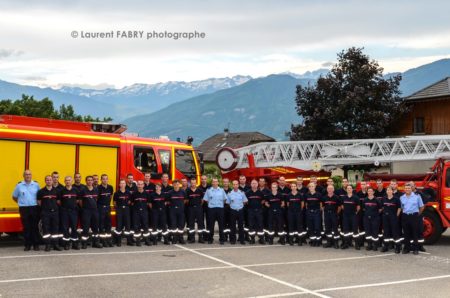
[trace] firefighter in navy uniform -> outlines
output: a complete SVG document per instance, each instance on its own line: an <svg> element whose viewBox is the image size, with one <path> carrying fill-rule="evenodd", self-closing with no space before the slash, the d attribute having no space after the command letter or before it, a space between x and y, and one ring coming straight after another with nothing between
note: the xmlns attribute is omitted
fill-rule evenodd
<svg viewBox="0 0 450 298"><path fill-rule="evenodd" d="M53 171L51 175L52 179L52 187L56 189L59 193L64 187L64 185L62 185L59 181L59 173L57 171Z"/></svg>
<svg viewBox="0 0 450 298"><path fill-rule="evenodd" d="M82 249L86 249L89 238L89 229L93 230L92 231L92 247L99 248L103 247L99 240L99 216L97 206L98 192L97 188L93 186L93 176L86 176L86 187L83 188L80 194L81 205L82 209L82 216L81 220L82 228L82 235L81 239L82 245Z"/></svg>
<svg viewBox="0 0 450 298"><path fill-rule="evenodd" d="M148 211L149 197L148 193L144 189L144 183L141 179L137 183L137 191L133 192L131 196L132 214L134 234L133 236L137 246L141 246L141 235L143 239L146 246L150 246L151 244L149 237L150 236L148 218Z"/></svg>
<svg viewBox="0 0 450 298"><path fill-rule="evenodd" d="M111 203L111 199L113 195L114 191L112 186L108 184L108 176L105 174L101 174L101 184L97 187L99 196L98 195L97 206L99 214L99 228L100 238L104 247L113 247L111 230L112 226L111 215L111 209L110 207Z"/></svg>
<svg viewBox="0 0 450 298"><path fill-rule="evenodd" d="M346 189L347 193L342 200L343 213L342 211L343 219L343 241L341 247L343 249L349 248L352 244L352 238L356 240L358 237L358 213L360 209L360 204L358 196L354 195L353 188L351 185L347 185ZM358 241L355 241L355 249L359 250L360 248Z"/></svg>
<svg viewBox="0 0 450 298"><path fill-rule="evenodd" d="M364 210L363 206L364 200L367 196L367 191L369 186L367 181L361 181L360 184L360 191L357 192L357 196L359 197L361 207L359 212L358 213L358 228L359 230L357 242L358 240L361 247L364 246L365 235L364 220ZM377 200L381 202L381 199L377 199Z"/></svg>
<svg viewBox="0 0 450 298"><path fill-rule="evenodd" d="M399 198L394 197L393 193L393 189L389 186L386 190L386 196L382 198L382 206L383 208L382 213L383 235L383 248L380 250L383 252L387 252L391 243L395 244L395 253L399 254L401 250L400 226L399 218L401 211L401 203Z"/></svg>
<svg viewBox="0 0 450 298"><path fill-rule="evenodd" d="M289 220L288 226L289 230L288 241L290 245L294 245L294 239L300 247L302 244L302 239L299 239L306 235L306 232L304 232L303 223L303 216L302 211L304 207L303 195L298 191L296 183L291 183L291 191L288 195L286 201L287 201L288 217L288 222Z"/></svg>
<svg viewBox="0 0 450 298"><path fill-rule="evenodd" d="M284 194L279 191L278 185L275 181L271 185L271 191L265 198L265 204L269 209L268 217L269 239L269 244L272 245L275 234L277 234L279 238L279 243L283 245L287 244L286 243L285 238L285 233L283 225L284 217L283 210L285 203L284 198Z"/></svg>
<svg viewBox="0 0 450 298"><path fill-rule="evenodd" d="M126 177L126 189L130 194L130 198L133 193L137 191L137 186L135 182L134 181L134 177L132 173L128 173ZM133 213L131 209L130 212L131 230L131 234L134 234L133 219ZM131 240L134 244L134 237L131 237Z"/></svg>
<svg viewBox="0 0 450 298"><path fill-rule="evenodd" d="M204 243L206 240L207 242L209 238L208 215L208 206L207 202L204 201L203 204L203 211L205 223L205 232L203 233L203 237ZM201 179L199 187L202 191L204 194L207 190L207 189L211 187L212 186L208 184L208 179L206 175L202 175L200 179Z"/></svg>
<svg viewBox="0 0 450 298"><path fill-rule="evenodd" d="M167 222L166 218L167 214L166 209L166 205L168 204L166 200L167 195L163 195L161 184L157 183L155 186L155 190L150 196L150 206L152 213L153 224L152 231L152 240L154 245L157 245L158 238L162 237L165 245L169 245L169 232L167 229Z"/></svg>
<svg viewBox="0 0 450 298"><path fill-rule="evenodd" d="M48 175L45 178L45 187L41 189L37 192L37 201L41 208L41 214L43 233L43 239L45 243L45 251L50 251L51 247L55 250L62 251L58 244L59 232L59 223L58 200L58 190L52 186L52 177Z"/></svg>
<svg viewBox="0 0 450 298"><path fill-rule="evenodd" d="M283 229L285 233L286 234L287 234L289 230L288 225L289 221L288 220L288 215L287 208L285 208L287 205L287 197L291 191L290 187L286 184L286 180L285 177L281 176L278 179L278 191L281 195L284 203L282 208L283 220Z"/></svg>
<svg viewBox="0 0 450 298"><path fill-rule="evenodd" d="M180 182L177 180L173 180L173 190L169 191L167 195L167 200L169 204L170 224L170 232L172 235L172 243L176 244L177 242L181 244L185 244L183 236L185 224L185 216L184 209L186 197L186 193L180 188Z"/></svg>
<svg viewBox="0 0 450 298"><path fill-rule="evenodd" d="M374 194L375 198L381 201L385 196L386 198L386 190L383 186L383 182L382 179L377 179L376 182L376 189L374 190ZM392 191L392 188L391 189Z"/></svg>
<svg viewBox="0 0 450 298"><path fill-rule="evenodd" d="M203 204L203 199L204 193L197 185L197 180L194 176L190 180L190 187L186 191L187 202L188 216L188 243L195 243L195 223L197 223L198 243L204 243L204 239L203 234L206 232L204 223Z"/></svg>
<svg viewBox="0 0 450 298"><path fill-rule="evenodd" d="M423 245L424 243L424 239L423 234L424 232L423 215L424 214L420 213L419 216L418 236L418 250L422 252L426 252L426 250ZM417 195L421 198L424 205L428 202L429 198L422 192L417 189L415 184L412 180L408 183L411 185L412 191L414 193Z"/></svg>
<svg viewBox="0 0 450 298"><path fill-rule="evenodd" d="M132 236L130 231L131 227L130 204L131 204L130 197L131 196L128 190L126 190L126 182L123 178L119 182L119 189L115 192L113 196L113 200L116 212L116 229L114 230L115 238L115 242L118 247L120 247L122 243L122 237L124 234L127 239L127 245L134 246L134 242L131 240Z"/></svg>
<svg viewBox="0 0 450 298"><path fill-rule="evenodd" d="M380 214L382 210L382 203L374 197L374 191L370 186L367 190L367 196L368 197L364 198L362 207L364 210L364 226L366 233L365 240L366 238L367 244L366 250L370 250L377 251L379 246L379 236L378 236L380 224Z"/></svg>
<svg viewBox="0 0 450 298"><path fill-rule="evenodd" d="M231 217L230 219L231 212L230 205L226 204L224 206L224 233L225 241L228 241L231 230L230 228L231 222ZM225 192L226 194L230 193L232 189L230 187L230 182L228 178L223 178L222 183L223 183L223 187L222 188Z"/></svg>
<svg viewBox="0 0 450 298"><path fill-rule="evenodd" d="M161 177L161 191L164 196L167 196L169 192L173 190L173 186L169 184L169 176L167 173L163 173ZM171 225L170 208L166 208L166 217L167 225L169 228L170 231ZM169 239L172 238L172 234L170 232L169 235Z"/></svg>
<svg viewBox="0 0 450 298"><path fill-rule="evenodd" d="M316 191L316 187L315 183L311 182L308 185L308 192L304 198L306 210L307 218L308 233L310 241L310 246L321 246L321 215L320 213L322 205L321 200L322 194Z"/></svg>
<svg viewBox="0 0 450 298"><path fill-rule="evenodd" d="M250 244L255 244L255 237L257 233L258 235L260 244L265 244L263 228L263 217L262 208L264 201L264 195L258 188L258 182L255 180L251 180L251 189L244 193L248 200L247 208L248 212L248 235L250 238ZM244 220L245 223L245 217Z"/></svg>
<svg viewBox="0 0 450 298"><path fill-rule="evenodd" d="M304 233L300 238L300 240L302 241L302 245L306 243L307 233L307 221L306 210L303 206L302 213L302 219L303 233ZM302 195L304 199L304 195L308 192L308 187L303 184L304 183L304 179L303 176L298 176L296 179L297 189Z"/></svg>
<svg viewBox="0 0 450 298"><path fill-rule="evenodd" d="M263 214L263 230L265 238L265 240L267 243L269 239L268 230L268 212L269 208L267 208L264 204L262 208ZM270 191L267 187L267 181L265 177L260 177L258 180L258 189L262 192L264 196L267 196L270 192ZM244 209L249 207L244 205Z"/></svg>
<svg viewBox="0 0 450 298"><path fill-rule="evenodd" d="M341 206L341 201L339 197L335 194L335 190L333 185L327 185L327 194L322 197L322 202L324 215L325 229L325 235L328 243L324 244L325 249L333 246L337 250L339 247L339 243L338 220L338 214L340 210Z"/></svg>
<svg viewBox="0 0 450 298"><path fill-rule="evenodd" d="M249 241L250 243L249 227L249 220L248 209L248 205L244 205L244 228L246 241ZM250 187L247 184L247 180L245 176L244 175L240 175L239 178L239 190L240 190L245 193L248 191L249 191Z"/></svg>
<svg viewBox="0 0 450 298"><path fill-rule="evenodd" d="M76 188L72 186L72 177L68 176L64 178L65 186L59 193L60 209L60 217L61 221L60 224L62 227L63 235L64 249L67 250L70 248L70 242L72 242L72 249L80 250L78 235L77 231L78 217L79 208L78 207L79 192Z"/></svg>
<svg viewBox="0 0 450 298"><path fill-rule="evenodd" d="M151 192L152 194L155 190L155 184L151 182L151 173L145 173L144 176L144 189L148 194L150 199ZM152 236L152 226L153 228L151 212L149 212L149 224L151 236Z"/></svg>

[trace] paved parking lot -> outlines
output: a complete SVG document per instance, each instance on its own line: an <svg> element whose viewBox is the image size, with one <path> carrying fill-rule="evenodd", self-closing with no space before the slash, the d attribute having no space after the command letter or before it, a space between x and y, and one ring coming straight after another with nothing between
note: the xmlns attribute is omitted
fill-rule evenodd
<svg viewBox="0 0 450 298"><path fill-rule="evenodd" d="M20 240L0 239L0 297L35 296L85 297L89 296L104 297L110 296L121 297L307 297L378 297L382 296L397 297L448 297L450 292L450 235L448 231L438 244L426 247L428 251L417 256L364 251L327 249L321 248L273 245L237 246L212 244L169 245L111 248L56 252L23 252Z"/></svg>

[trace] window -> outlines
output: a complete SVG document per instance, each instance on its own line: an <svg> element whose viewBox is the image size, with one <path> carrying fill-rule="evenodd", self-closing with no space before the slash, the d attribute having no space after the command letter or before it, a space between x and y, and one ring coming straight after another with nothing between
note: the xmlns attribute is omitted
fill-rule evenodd
<svg viewBox="0 0 450 298"><path fill-rule="evenodd" d="M148 172L152 174L152 176L156 175L158 171L157 166L155 155L153 148L149 147L134 147L134 166L140 171L144 173Z"/></svg>
<svg viewBox="0 0 450 298"><path fill-rule="evenodd" d="M176 168L187 177L195 176L196 174L196 170L193 155L193 151L189 150L177 150L179 149L175 150Z"/></svg>
<svg viewBox="0 0 450 298"><path fill-rule="evenodd" d="M448 168L446 172L446 177L445 184L447 188L450 188L450 168Z"/></svg>
<svg viewBox="0 0 450 298"><path fill-rule="evenodd" d="M425 132L424 117L415 117L413 123L413 133L418 134L426 133Z"/></svg>
<svg viewBox="0 0 450 298"><path fill-rule="evenodd" d="M169 175L169 179L171 179L171 170L170 172L171 164L171 154L170 150L158 150L160 158L162 170L162 173L166 173Z"/></svg>

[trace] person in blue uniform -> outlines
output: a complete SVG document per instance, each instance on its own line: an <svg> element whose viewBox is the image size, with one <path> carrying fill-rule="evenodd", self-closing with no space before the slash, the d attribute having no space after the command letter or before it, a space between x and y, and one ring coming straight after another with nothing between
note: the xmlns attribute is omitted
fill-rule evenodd
<svg viewBox="0 0 450 298"><path fill-rule="evenodd" d="M393 193L393 189L389 186L387 187L385 193L387 194L381 199L383 209L382 212L383 236L383 247L380 251L385 252L389 251L390 244L395 244L395 253L399 254L401 250L400 226L399 218L401 213L401 203L399 198L394 197Z"/></svg>
<svg viewBox="0 0 450 298"><path fill-rule="evenodd" d="M424 238L423 236L424 230L423 215L422 212L419 216L418 235L418 250L422 252L426 252L426 250L423 245L424 243ZM426 204L428 200L428 196L421 191L419 191L416 187L415 182L411 181L409 183L411 186L413 194L414 193L421 197L423 203Z"/></svg>
<svg viewBox="0 0 450 298"><path fill-rule="evenodd" d="M78 235L77 230L79 207L78 209L79 197L79 191L73 187L72 182L72 176L66 176L64 180L65 186L59 193L60 209L60 226L62 226L64 249L66 250L70 249L70 244L72 241L72 249L78 250L80 249Z"/></svg>
<svg viewBox="0 0 450 298"><path fill-rule="evenodd" d="M122 243L122 236L124 235L127 239L127 245L134 246L134 242L130 239L132 238L131 231L131 227L130 204L131 204L130 197L131 196L129 192L126 188L126 182L123 178L119 182L119 189L115 192L113 196L113 200L116 212L116 228L114 232L116 240L116 244L119 248Z"/></svg>
<svg viewBox="0 0 450 298"><path fill-rule="evenodd" d="M202 189L197 186L197 180L194 175L190 180L190 187L187 188L186 193L187 200L188 218L188 243L195 243L195 222L197 224L198 243L204 243L204 239L203 234L206 232L204 222L203 203L203 199L204 193Z"/></svg>
<svg viewBox="0 0 450 298"><path fill-rule="evenodd" d="M32 246L35 251L39 251L39 233L38 229L39 215L39 207L37 203L37 193L40 188L38 183L32 180L32 172L28 169L24 171L23 176L24 180L20 182L16 185L12 195L13 200L18 204L21 222L23 227L24 246L24 251L30 251Z"/></svg>
<svg viewBox="0 0 450 298"><path fill-rule="evenodd" d="M39 190L37 194L37 201L41 208L41 214L43 233L43 238L45 245L45 251L50 251L51 247L55 250L62 251L58 244L59 230L59 223L58 196L59 194L57 189L52 186L53 183L51 175L47 175L45 178L45 187Z"/></svg>
<svg viewBox="0 0 450 298"><path fill-rule="evenodd" d="M358 237L358 213L360 209L360 204L358 196L354 195L353 188L351 185L347 185L346 190L346 195L341 199L342 203L343 213L342 211L343 219L343 239L341 247L343 249L349 248L352 244L352 238L356 240ZM359 250L360 248L358 241L355 241L355 249Z"/></svg>
<svg viewBox="0 0 450 298"><path fill-rule="evenodd" d="M279 237L279 243L283 245L287 244L286 243L285 238L285 232L283 226L284 217L283 213L283 209L285 202L284 194L280 191L277 183L274 181L271 185L271 191L265 198L265 204L269 209L268 217L269 239L269 244L272 245L275 234Z"/></svg>
<svg viewBox="0 0 450 298"><path fill-rule="evenodd" d="M382 205L381 201L377 200L374 195L374 191L370 186L367 190L367 197L363 201L362 205L362 209L364 209L364 220L365 240L367 241L367 245L366 250L370 250L377 251L379 246L379 236L378 236L380 225L380 214L382 210Z"/></svg>
<svg viewBox="0 0 450 298"><path fill-rule="evenodd" d="M424 205L421 197L416 194L412 192L412 188L410 184L405 184L404 191L405 189L405 193L400 197L402 213L402 226L405 239L404 243L404 247L402 253L406 254L413 250L413 254L418 255L418 229L419 224L420 216L424 209Z"/></svg>
<svg viewBox="0 0 450 298"><path fill-rule="evenodd" d="M297 183L293 182L295 183L291 183L291 191L288 195L286 200L287 204L288 214L288 226L289 230L288 241L290 245L294 245L294 242L297 242L301 247L302 243L302 239L306 234L303 227L303 216L302 211L304 207L303 195L298 191L297 187Z"/></svg>
<svg viewBox="0 0 450 298"><path fill-rule="evenodd" d="M327 248L334 246L335 249L339 248L339 243L338 220L338 214L341 208L341 201L339 197L335 193L334 185L327 185L327 194L322 197L322 203L324 216L325 228L325 234L327 241L324 247Z"/></svg>
<svg viewBox="0 0 450 298"><path fill-rule="evenodd" d="M228 241L229 239L230 234L231 230L230 226L231 224L231 216L230 207L227 203L224 206L224 233L225 241ZM232 187L230 187L230 183L229 178L224 177L222 181L223 186L222 187L226 194L227 194L232 191Z"/></svg>
<svg viewBox="0 0 450 298"><path fill-rule="evenodd" d="M203 200L208 203L208 215L209 229L210 233L208 243L212 244L214 240L214 230L215 222L217 221L219 229L219 242L222 246L225 240L224 235L223 219L224 215L224 204L227 200L227 196L224 190L219 187L219 182L217 178L212 178L212 186L208 189L204 195Z"/></svg>
<svg viewBox="0 0 450 298"><path fill-rule="evenodd" d="M230 208L230 244L234 245L236 242L236 224L238 227L238 240L241 245L245 245L244 219L244 215L243 211L244 205L248 203L248 200L244 192L239 189L239 183L236 179L232 182L233 188L227 195L226 203Z"/></svg>

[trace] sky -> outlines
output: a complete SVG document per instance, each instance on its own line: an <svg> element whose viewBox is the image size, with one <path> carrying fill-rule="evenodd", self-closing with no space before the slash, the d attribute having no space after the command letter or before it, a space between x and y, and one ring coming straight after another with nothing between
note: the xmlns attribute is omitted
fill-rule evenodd
<svg viewBox="0 0 450 298"><path fill-rule="evenodd" d="M379 62L386 72L404 71L443 58L450 58L450 1L408 1L402 0L394 1L342 0L338 1L242 0L215 1L207 0L173 1L133 0L87 1L82 0L62 1L21 1L1 0L0 8L0 80L43 87L77 86L88 88L124 87L136 83L153 83L171 81L191 81L217 77L240 75L261 76L288 71L298 73L329 67L336 61L336 53L351 46L365 47L365 53ZM196 32L205 36L190 39L184 38L174 39L173 33L189 34ZM123 38L122 31L138 31L136 38ZM154 38L154 33L160 34L166 32L173 38ZM103 38L87 38L101 33L106 34Z"/></svg>

